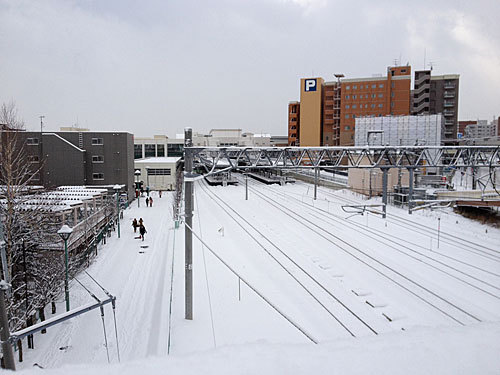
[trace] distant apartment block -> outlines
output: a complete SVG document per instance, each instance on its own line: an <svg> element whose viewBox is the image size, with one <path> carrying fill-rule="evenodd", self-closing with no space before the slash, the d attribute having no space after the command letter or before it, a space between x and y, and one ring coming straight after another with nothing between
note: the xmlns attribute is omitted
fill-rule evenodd
<svg viewBox="0 0 500 375"><path fill-rule="evenodd" d="M437 114L441 113L444 117L445 131L443 137L444 142L449 144L455 142L457 138L458 126L458 109L459 87L459 75L455 74L432 76L430 70L415 71L414 89L412 93L411 115L428 114Z"/></svg>
<svg viewBox="0 0 500 375"><path fill-rule="evenodd" d="M477 139L484 138L495 137L499 135L498 130L498 120L494 120L490 122L486 120L468 120L464 121L458 121L459 134L459 138L472 139Z"/></svg>

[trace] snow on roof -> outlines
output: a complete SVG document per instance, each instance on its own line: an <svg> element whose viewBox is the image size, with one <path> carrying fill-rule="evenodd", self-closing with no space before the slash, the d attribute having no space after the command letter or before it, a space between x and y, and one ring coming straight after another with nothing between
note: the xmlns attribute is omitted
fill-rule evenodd
<svg viewBox="0 0 500 375"><path fill-rule="evenodd" d="M145 164L164 163L176 163L182 158L178 157L152 157L150 158L136 159L135 162L137 164Z"/></svg>

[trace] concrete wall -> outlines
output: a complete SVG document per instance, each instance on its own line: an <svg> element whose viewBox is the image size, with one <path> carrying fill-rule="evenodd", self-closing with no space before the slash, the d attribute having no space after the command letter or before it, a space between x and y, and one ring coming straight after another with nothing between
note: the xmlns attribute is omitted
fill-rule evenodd
<svg viewBox="0 0 500 375"><path fill-rule="evenodd" d="M362 194L369 195L371 189L371 195L381 195L383 186L382 181L383 172L379 169L370 169L350 168L348 172L348 183L350 188L355 191ZM388 192L390 193L394 191L393 187L398 185L398 168L391 168L388 172ZM409 172L405 169L401 169L401 185L408 186L409 182Z"/></svg>

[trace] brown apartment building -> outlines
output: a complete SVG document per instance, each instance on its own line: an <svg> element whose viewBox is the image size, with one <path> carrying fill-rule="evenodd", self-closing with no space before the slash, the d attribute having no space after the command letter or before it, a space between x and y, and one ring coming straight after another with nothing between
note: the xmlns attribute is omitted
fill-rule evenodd
<svg viewBox="0 0 500 375"><path fill-rule="evenodd" d="M356 117L367 116L402 115L410 115L411 66L388 67L386 77L377 77L350 79L338 79L332 82L326 82L321 78L311 78L301 79L301 89L300 102L289 102L288 110L289 145L302 146L321 146L354 145L354 130ZM343 75L335 75L339 78Z"/></svg>

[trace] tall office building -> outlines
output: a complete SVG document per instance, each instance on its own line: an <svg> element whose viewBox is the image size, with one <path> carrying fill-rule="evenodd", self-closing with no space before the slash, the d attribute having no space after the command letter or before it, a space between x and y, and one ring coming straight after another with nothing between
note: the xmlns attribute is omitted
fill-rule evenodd
<svg viewBox="0 0 500 375"><path fill-rule="evenodd" d="M459 75L455 74L434 76L431 75L431 70L423 70L421 71L415 71L414 89L412 92L412 102L411 111L412 115L427 114L443 114L444 118L445 130L443 140L446 143L452 143L457 139L458 121L458 106L459 84Z"/></svg>
<svg viewBox="0 0 500 375"><path fill-rule="evenodd" d="M343 79L343 75L336 74L337 81L326 82L321 78L313 78L301 79L301 89L300 102L290 102L288 107L289 145L312 146L321 146L354 145L354 135L355 121L356 117L395 115L410 115L411 66L399 66L397 67L388 67L386 76L365 78Z"/></svg>

